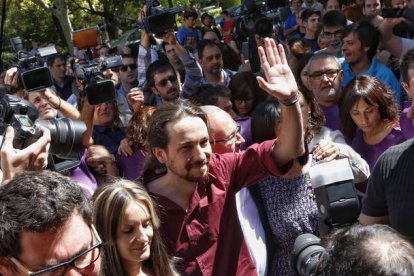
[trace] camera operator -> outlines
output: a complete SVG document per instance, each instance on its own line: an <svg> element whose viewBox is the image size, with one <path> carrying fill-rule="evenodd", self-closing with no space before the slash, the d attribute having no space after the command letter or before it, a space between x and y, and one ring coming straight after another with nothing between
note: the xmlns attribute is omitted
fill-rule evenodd
<svg viewBox="0 0 414 276"><path fill-rule="evenodd" d="M160 36L166 44L165 47L172 48L184 65L185 73L184 82L182 86L177 76L177 72L169 62L159 60L154 62L151 57L150 53L148 51L143 55L139 54L138 59L139 69L138 67L139 87L146 92L145 97L145 105L153 105L157 106L165 102L169 102L174 101L179 98L181 94L184 97L191 95L201 82L202 78L202 73L200 68L194 57L181 45L177 41L173 31L168 31ZM146 88L148 88L152 91L149 94ZM141 46L146 47L144 41ZM145 76L145 81L142 81L144 74Z"/></svg>
<svg viewBox="0 0 414 276"><path fill-rule="evenodd" d="M338 230L329 237L325 242L325 250L321 256L314 275L375 275L380 276L403 275L414 275L414 249L410 243L389 226L379 224L367 226L356 224L356 225Z"/></svg>
<svg viewBox="0 0 414 276"><path fill-rule="evenodd" d="M74 107L60 97L56 95L55 91L51 88L47 88L27 93L25 96L30 103L32 103L39 113L39 119L46 120L52 120L60 117L64 117L70 119L81 119L79 111ZM82 142L85 147L80 153L80 164L72 169L69 169L69 173L74 180L80 185L88 197L92 196L93 192L97 187L96 179L89 169L86 162L87 152L87 147L91 138L84 134ZM14 81L19 77L17 68L10 68L5 80L6 84L13 85L13 83L9 83L9 81Z"/></svg>
<svg viewBox="0 0 414 276"><path fill-rule="evenodd" d="M59 54L52 56L47 59L47 64L57 93L62 99L67 100L72 94L72 83L74 82L75 78L66 74L66 60L64 56Z"/></svg>

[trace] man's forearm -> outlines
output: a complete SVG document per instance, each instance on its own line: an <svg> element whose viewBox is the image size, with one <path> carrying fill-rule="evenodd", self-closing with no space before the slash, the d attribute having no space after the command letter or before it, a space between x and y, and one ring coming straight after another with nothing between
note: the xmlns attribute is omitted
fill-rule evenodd
<svg viewBox="0 0 414 276"><path fill-rule="evenodd" d="M299 101L289 106L281 104L281 117L282 119L277 128L277 130L275 130L278 142L274 149L273 153L277 167L281 167L285 165L289 162L301 155L305 153L304 144L304 130L301 111Z"/></svg>

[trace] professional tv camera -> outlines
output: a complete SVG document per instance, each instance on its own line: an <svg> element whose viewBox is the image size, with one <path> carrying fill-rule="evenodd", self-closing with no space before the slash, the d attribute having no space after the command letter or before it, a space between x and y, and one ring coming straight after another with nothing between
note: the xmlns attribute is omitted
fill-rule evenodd
<svg viewBox="0 0 414 276"><path fill-rule="evenodd" d="M319 164L310 168L310 175L312 186L313 187L319 215L319 229L322 236L326 235L333 229L344 227L352 224L356 222L360 213L359 202L353 181L353 174L347 159L341 159L333 161ZM312 234L302 234L297 237L294 244L294 249L292 253L291 264L294 271L300 275L311 275L315 269L320 256L324 249L320 244L320 239Z"/></svg>
<svg viewBox="0 0 414 276"><path fill-rule="evenodd" d="M116 97L116 92L114 84L111 80L105 78L102 72L107 69L114 69L122 66L122 56L112 56L114 57L109 57L102 60L92 60L85 64L81 64L77 63L74 67L76 76L78 80L80 80L83 86L87 97L90 104L95 105L114 100ZM86 95L80 94L81 98Z"/></svg>
<svg viewBox="0 0 414 276"><path fill-rule="evenodd" d="M19 88L24 88L28 92L43 89L49 87L53 85L52 79L50 73L48 69L45 65L47 57L56 54L57 52L54 46L50 46L38 49L39 54L35 55L32 55L23 49L22 42L20 37L15 37L11 39L12 48L17 52L16 61L14 65L16 67L19 69L19 80L18 84Z"/></svg>
<svg viewBox="0 0 414 276"><path fill-rule="evenodd" d="M50 130L51 138L51 143L49 152L63 161L58 163L54 162L50 163L49 168L57 171L61 171L69 169L79 165L79 154L82 148L82 135L86 130L86 126L83 121L66 119L42 120L38 119L38 111L31 103L19 97L11 95L5 95L0 101L0 145L2 145L5 131L9 124L15 129L15 137L13 143L14 148L19 149L25 148L40 138L42 134L39 128L40 125Z"/></svg>
<svg viewBox="0 0 414 276"><path fill-rule="evenodd" d="M144 29L149 33L156 35L160 35L166 32L166 31L174 29L176 23L175 20L175 15L183 11L183 6L173 7L175 8L163 9L160 3L158 0L146 0L144 3L147 9L146 14L143 18L141 22L138 22L138 26L140 29Z"/></svg>

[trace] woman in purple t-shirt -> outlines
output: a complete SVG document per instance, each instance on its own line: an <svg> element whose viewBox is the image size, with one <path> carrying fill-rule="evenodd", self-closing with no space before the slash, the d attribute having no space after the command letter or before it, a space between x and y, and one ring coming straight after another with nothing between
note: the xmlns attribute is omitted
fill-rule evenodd
<svg viewBox="0 0 414 276"><path fill-rule="evenodd" d="M354 150L360 154L367 162L372 170L378 157L389 147L406 141L399 126L399 112L398 105L395 101L391 90L379 80L371 76L361 76L349 82L344 91L344 97L340 108L341 122L341 130Z"/></svg>
<svg viewBox="0 0 414 276"><path fill-rule="evenodd" d="M241 147L242 151L248 147L252 144L251 129L251 115L254 109L260 102L264 101L267 97L267 93L259 87L258 83L255 76L252 72L237 72L232 78L229 84L229 88L231 91L231 97L232 105L233 109L237 116L235 120L241 127L241 134L245 140L245 142Z"/></svg>
<svg viewBox="0 0 414 276"><path fill-rule="evenodd" d="M149 118L156 109L155 107L151 106L142 107L140 111L134 113L134 114L130 120L126 132L126 138L122 142L117 154L115 155L118 168L122 177L129 180L135 180L141 177L144 167L146 155L146 131ZM127 149L122 144L122 143L127 144Z"/></svg>

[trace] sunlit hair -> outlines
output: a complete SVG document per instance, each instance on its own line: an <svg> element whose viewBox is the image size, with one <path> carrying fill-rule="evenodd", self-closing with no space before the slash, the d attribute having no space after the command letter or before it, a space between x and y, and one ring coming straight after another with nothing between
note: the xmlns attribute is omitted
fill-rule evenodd
<svg viewBox="0 0 414 276"><path fill-rule="evenodd" d="M345 87L340 108L341 130L347 139L352 140L354 137L357 126L351 117L350 112L355 103L362 99L369 105L374 106L378 106L378 110L382 121L387 121L394 122L398 120L399 112L398 105L390 88L374 77L370 76L361 76L355 79L354 79Z"/></svg>
<svg viewBox="0 0 414 276"><path fill-rule="evenodd" d="M146 141L148 124L149 123L149 119L152 114L157 108L153 106L145 106L140 110L133 115L130 120L126 129L126 135L129 140L138 148L144 150L148 150Z"/></svg>
<svg viewBox="0 0 414 276"><path fill-rule="evenodd" d="M94 204L93 219L97 231L103 242L103 260L102 271L103 275L127 275L127 272L122 264L122 256L120 256L116 246L118 228L122 222L126 209L131 203L136 203L143 204L146 208L151 218L150 218L153 229L153 236L150 247L150 257L142 263L149 270L156 276L175 275L171 260L169 258L159 232L160 222L153 202L147 191L141 184L123 179L118 179L111 183L101 186L95 193L93 199Z"/></svg>

